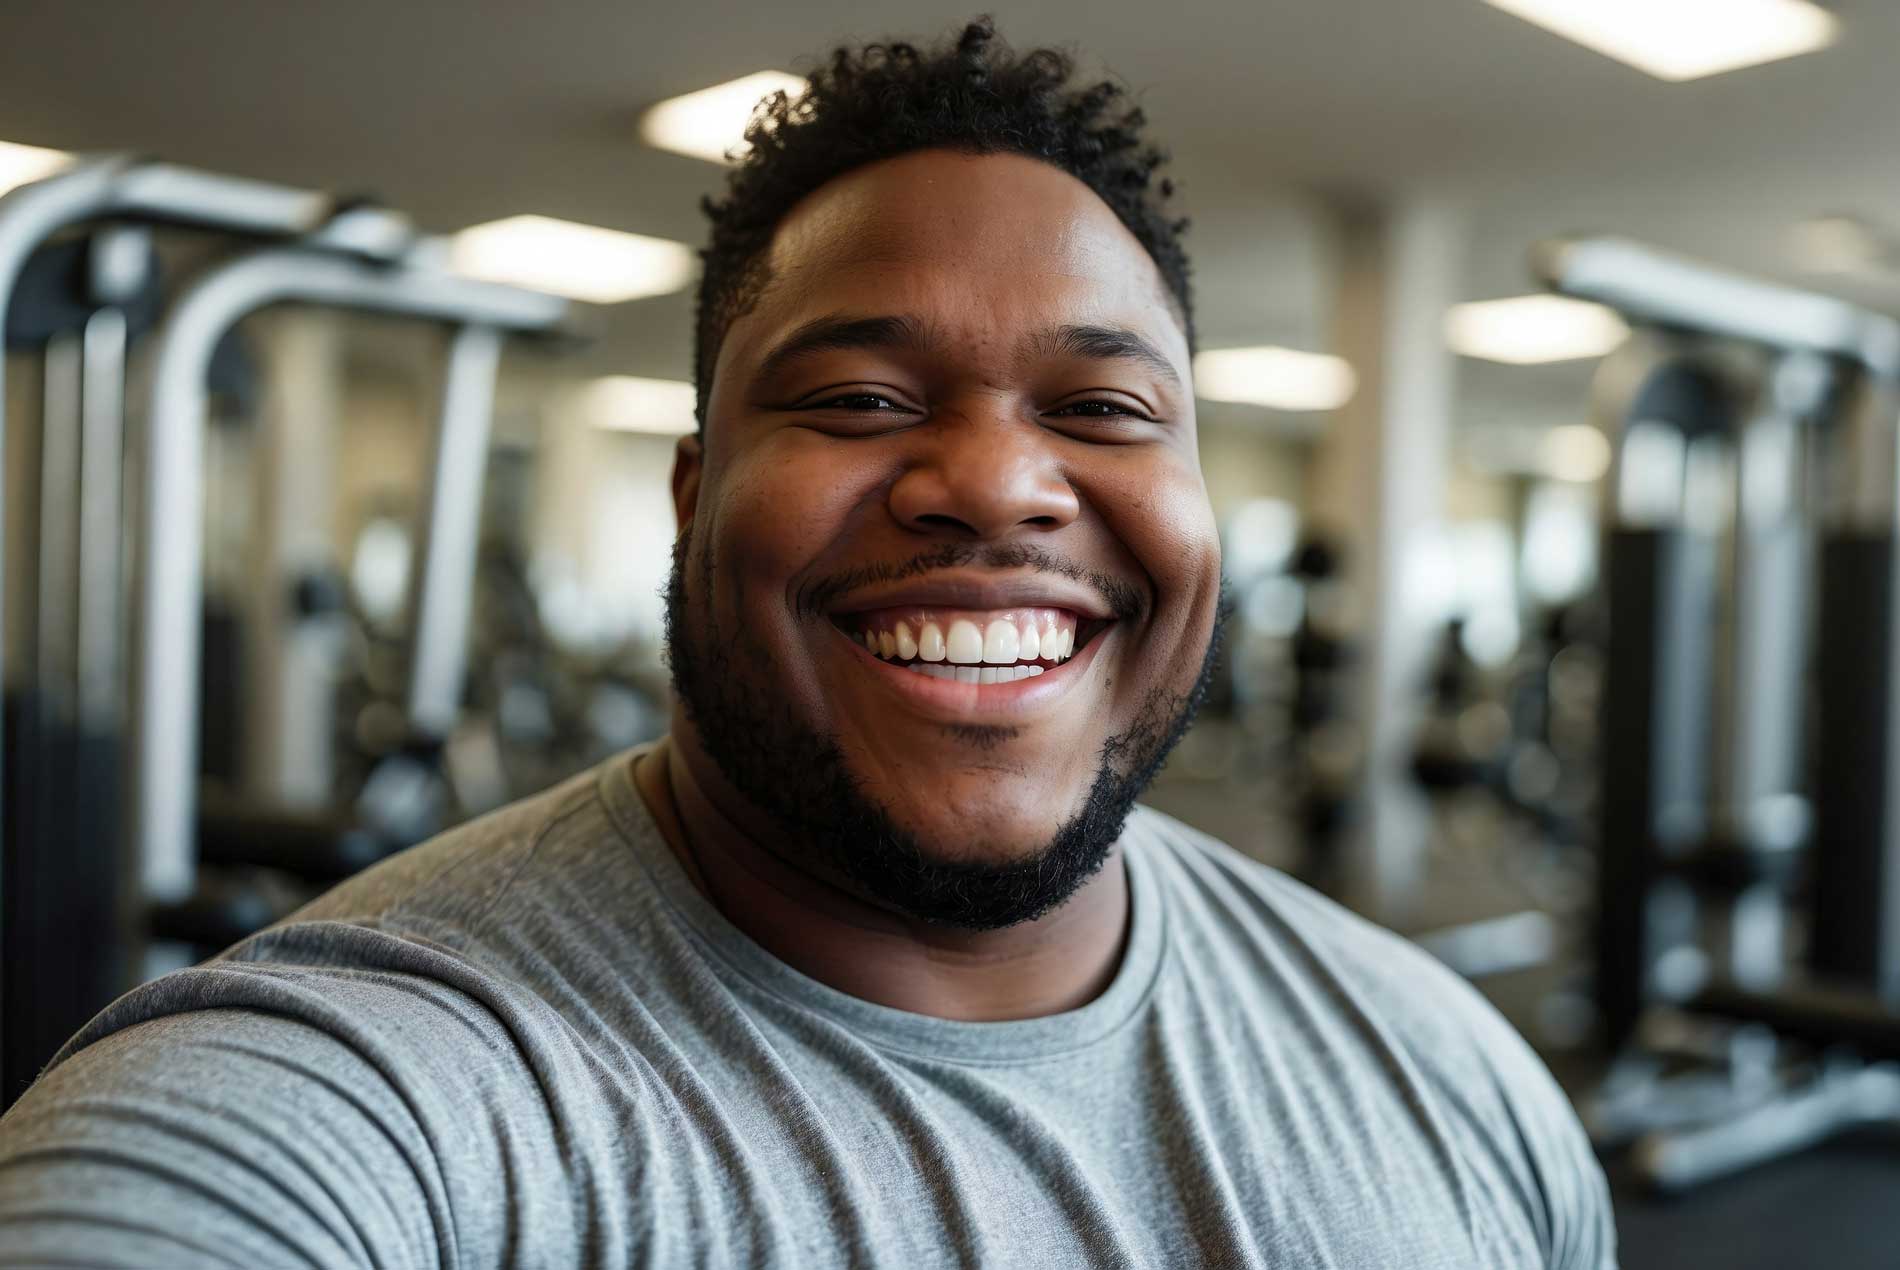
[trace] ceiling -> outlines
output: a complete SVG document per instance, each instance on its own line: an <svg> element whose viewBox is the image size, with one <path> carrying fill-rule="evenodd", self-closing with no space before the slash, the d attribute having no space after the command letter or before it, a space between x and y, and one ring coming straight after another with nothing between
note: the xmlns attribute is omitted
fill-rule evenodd
<svg viewBox="0 0 1900 1270"><path fill-rule="evenodd" d="M1573 230L1613 230L1900 311L1900 290L1888 282L1799 277L1785 252L1789 226L1816 213L1845 212L1900 226L1900 81L1892 72L1900 8L1886 0L1838 0L1844 38L1822 53L1684 84L1660 83L1473 0L1178 0L1163 7L1126 0L1028 0L991 6L1014 43L1078 43L1137 90L1158 136L1170 144L1191 215L1204 341L1325 347L1329 288L1322 209L1329 197L1448 198L1469 209L1468 299L1527 291L1524 250L1537 237ZM928 35L956 25L968 12L913 0L863 7L827 0L791 5L709 0L670 7L590 0L326 0L318 5L179 0L143 5L83 5L64 0L0 2L0 138L76 150L135 150L260 178L378 195L437 231L527 210L698 242L698 198L718 187L717 167L642 147L634 123L650 102L771 65L797 71L840 36ZM687 372L689 300L678 295L613 307L589 359L599 367L677 377ZM1466 365L1460 407L1468 417L1543 425L1579 414L1584 375L1577 366L1530 370Z"/></svg>

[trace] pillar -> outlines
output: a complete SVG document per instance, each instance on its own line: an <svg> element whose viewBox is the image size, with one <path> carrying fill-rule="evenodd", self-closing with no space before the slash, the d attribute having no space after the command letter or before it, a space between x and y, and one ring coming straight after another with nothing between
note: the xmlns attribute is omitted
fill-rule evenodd
<svg viewBox="0 0 1900 1270"><path fill-rule="evenodd" d="M1308 476L1307 506L1311 525L1343 546L1345 574L1360 651L1357 715L1365 745L1359 819L1349 837L1344 868L1346 902L1386 923L1401 924L1419 885L1431 828L1429 804L1408 773L1427 673L1443 614L1441 547L1456 365L1442 335L1443 314L1460 296L1464 219L1454 205L1423 198L1383 203L1336 197L1327 203L1338 251L1338 285L1331 350L1351 362L1359 381L1354 397L1331 417L1316 447Z"/></svg>

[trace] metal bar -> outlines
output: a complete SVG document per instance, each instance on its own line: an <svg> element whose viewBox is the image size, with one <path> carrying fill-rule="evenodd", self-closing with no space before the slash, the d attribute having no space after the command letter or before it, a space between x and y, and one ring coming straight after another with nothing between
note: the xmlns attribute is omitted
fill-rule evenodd
<svg viewBox="0 0 1900 1270"><path fill-rule="evenodd" d="M1815 669L1818 691L1816 742L1812 912L1827 916L1810 924L1809 965L1818 976L1869 990L1886 1003L1900 1002L1900 810L1894 768L1900 761L1900 710L1896 710L1895 685L1900 682L1897 598L1900 594L1900 542L1892 531L1845 529L1831 534L1823 548Z"/></svg>
<svg viewBox="0 0 1900 1270"><path fill-rule="evenodd" d="M39 181L20 186L0 196L0 321L4 321L22 270L36 249L63 229L88 220L111 217L180 223L250 234L284 236L307 232L325 222L334 204L327 195L121 156L91 158ZM0 403L5 401L4 360L0 360ZM4 419L0 417L0 441L4 438Z"/></svg>
<svg viewBox="0 0 1900 1270"><path fill-rule="evenodd" d="M124 417L124 378L128 333L124 313L109 307L93 315L84 331L78 546L80 564L77 603L78 713L87 728L105 732L115 727L121 717L123 543Z"/></svg>
<svg viewBox="0 0 1900 1270"><path fill-rule="evenodd" d="M21 273L33 253L67 226L108 216L174 222L264 236L299 235L331 219L332 202L323 194L224 177L167 164L146 164L121 155L83 161L46 179L14 188L0 197L0 329L4 329ZM18 1075L13 1030L5 1026L9 1000L0 988L0 1056L0 1106L4 1104ZM0 455L6 451L6 357L0 357ZM0 866L0 914L17 908L9 889L18 883ZM10 926L0 919L0 960L5 960L14 942ZM6 523L6 473L0 469L0 528ZM5 727L0 725L0 771L6 766ZM13 858L1 839L0 861ZM4 664L4 637L0 637L0 666ZM0 610L0 631L5 631L4 610Z"/></svg>
<svg viewBox="0 0 1900 1270"><path fill-rule="evenodd" d="M1812 545L1807 519L1807 437L1830 403L1839 363L1803 350L1779 356L1769 374L1758 411L1739 427L1734 443L1730 580L1719 665L1719 750L1713 774L1714 846L1760 863L1799 851L1808 842L1811 814L1801 760L1806 737L1805 684ZM1763 877L1720 904L1707 904L1715 962L1736 982L1764 988L1780 978L1785 960L1783 898L1774 880Z"/></svg>
<svg viewBox="0 0 1900 1270"><path fill-rule="evenodd" d="M1707 766L1709 667L1716 566L1715 544L1708 536L1681 529L1612 528L1607 537L1604 568L1609 614L1601 729L1601 804L1596 931L1597 997L1606 1043L1616 1049L1632 1035L1649 995L1651 972L1659 952L1650 897L1662 876L1661 859L1673 846L1700 836Z"/></svg>
<svg viewBox="0 0 1900 1270"><path fill-rule="evenodd" d="M333 204L326 195L215 175L169 165L144 163L122 155L88 159L42 180L20 186L0 196L0 326L4 325L22 269L37 249L61 230L86 220L117 215L190 224L261 235L289 235L305 232L328 219ZM5 358L0 356L0 455L5 451ZM8 942L4 923L0 921L0 957L4 957ZM4 768L4 728L0 726L0 768ZM6 1000L0 991L0 1021L7 1018ZM0 608L0 631L4 631L4 611ZM0 471L0 491L5 491L4 473ZM4 525L4 506L0 504L0 525Z"/></svg>
<svg viewBox="0 0 1900 1270"><path fill-rule="evenodd" d="M1900 322L1831 297L1733 274L1622 238L1551 239L1532 248L1532 270L1554 291L1605 304L1642 323L1685 328L1780 349L1808 351L1857 363L1884 378L1900 377Z"/></svg>
<svg viewBox="0 0 1900 1270"><path fill-rule="evenodd" d="M1632 1037L1650 995L1652 972L1665 935L1652 894L1665 883L1664 856L1701 833L1712 682L1706 671L1713 646L1716 573L1715 538L1698 528L1702 462L1697 441L1721 423L1722 399L1708 373L1681 342L1665 333L1640 329L1632 340L1603 361L1592 388L1592 421L1615 446L1615 465L1604 488L1602 593L1608 616L1604 690L1598 725L1601 772L1595 947L1597 1004L1605 1042L1614 1050Z"/></svg>
<svg viewBox="0 0 1900 1270"><path fill-rule="evenodd" d="M331 219L336 201L324 192L299 189L158 162L125 163L111 191L110 205L92 213L273 237L309 232Z"/></svg>
<svg viewBox="0 0 1900 1270"><path fill-rule="evenodd" d="M1887 1004L1855 986L1844 988L1812 982L1781 984L1771 991L1757 991L1718 980L1714 980L1682 1005L1685 1011L1721 1019L1765 1025L1777 1035L1820 1048L1843 1047L1866 1059L1900 1060L1900 1016Z"/></svg>
<svg viewBox="0 0 1900 1270"><path fill-rule="evenodd" d="M124 408L129 329L125 312L109 305L93 313L82 333L81 429L77 529L78 556L74 646L78 660L74 716L72 837L61 854L62 872L71 884L62 919L67 928L92 932L80 948L67 947L76 987L55 1028L71 1032L124 988L128 896L120 809L123 801L123 675Z"/></svg>
<svg viewBox="0 0 1900 1270"><path fill-rule="evenodd" d="M83 376L82 333L62 333L49 340L44 353L42 420L35 666L33 677L41 707L69 725L76 685L75 635L78 580L76 500L80 477Z"/></svg>
<svg viewBox="0 0 1900 1270"><path fill-rule="evenodd" d="M195 871L193 841L198 743L196 728L202 571L201 483L206 423L206 372L218 340L243 316L275 303L299 302L514 330L547 330L565 315L567 303L555 297L461 279L424 268L376 266L310 249L284 248L255 252L204 275L179 300L158 335L144 492L135 736L136 844L142 882L150 899L180 900L192 889Z"/></svg>
<svg viewBox="0 0 1900 1270"><path fill-rule="evenodd" d="M410 585L410 670L407 708L411 725L422 736L438 741L445 739L460 710L479 535L482 491L502 337L493 327L472 325L459 329L452 342L435 436L433 458Z"/></svg>
<svg viewBox="0 0 1900 1270"><path fill-rule="evenodd" d="M1854 1127L1893 1122L1900 1114L1900 1070L1888 1063L1836 1071L1824 1070L1809 1083L1713 1123L1651 1134L1639 1141L1631 1154L1634 1173L1654 1189L1666 1193L1681 1192L1750 1167L1803 1151Z"/></svg>

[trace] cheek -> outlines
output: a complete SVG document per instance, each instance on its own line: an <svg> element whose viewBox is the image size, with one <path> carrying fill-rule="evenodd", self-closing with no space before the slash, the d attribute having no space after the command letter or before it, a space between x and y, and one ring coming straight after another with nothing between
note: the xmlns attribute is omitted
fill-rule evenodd
<svg viewBox="0 0 1900 1270"><path fill-rule="evenodd" d="M1194 639L1210 630L1218 600L1221 555L1217 528L1198 465L1189 458L1164 451L1106 468L1093 479L1090 496L1112 532L1153 586L1155 607L1148 620L1157 631L1177 639Z"/></svg>
<svg viewBox="0 0 1900 1270"><path fill-rule="evenodd" d="M834 444L812 434L789 433L782 441L752 447L722 471L711 497L711 546L715 553L721 605L745 622L750 631L787 636L796 620L791 605L794 583L847 537L852 520L881 487L879 474L838 462Z"/></svg>

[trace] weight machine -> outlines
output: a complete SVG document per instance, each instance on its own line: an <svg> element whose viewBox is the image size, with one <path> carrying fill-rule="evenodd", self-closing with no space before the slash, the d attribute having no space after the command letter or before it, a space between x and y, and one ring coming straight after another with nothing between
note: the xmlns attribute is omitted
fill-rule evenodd
<svg viewBox="0 0 1900 1270"><path fill-rule="evenodd" d="M1900 818L1893 764L1900 759L1900 700L1891 666L1900 646L1894 577L1900 517L1895 388L1900 382L1900 323L1835 299L1732 275L1613 238L1544 243L1535 266L1551 289L1618 309L1635 335L1600 368L1593 392L1596 421L1616 450L1605 493L1603 581L1608 621L1601 745L1595 959L1599 1022L1619 1061L1584 1115L1600 1142L1633 1141L1636 1171L1658 1189L1680 1189L1810 1145L1854 1124L1900 1119Z"/></svg>
<svg viewBox="0 0 1900 1270"><path fill-rule="evenodd" d="M555 331L568 310L560 298L456 277L444 268L445 244L419 235L401 214L306 192L130 159L90 160L0 198L0 316L12 327L24 288L80 227L97 226L83 244L78 333L52 332L47 347L34 649L7 715L9 796L0 834L0 1019L0 1107L16 1096L60 1042L131 982L132 951L148 937L220 909L199 892L198 855L281 865L286 851L322 876L366 863L365 838L348 827L246 806L203 820L197 803L204 465L208 379L226 336L244 316L278 304L389 314L447 327L451 337L410 586L409 721L420 751L440 742L459 706L475 539L495 380L505 336ZM151 393L130 485L124 484L126 360L134 308L148 326L157 288L152 227L206 229L254 246L208 269L174 301L153 335ZM124 489L136 489L136 656L125 656ZM254 903L239 916L273 917Z"/></svg>

